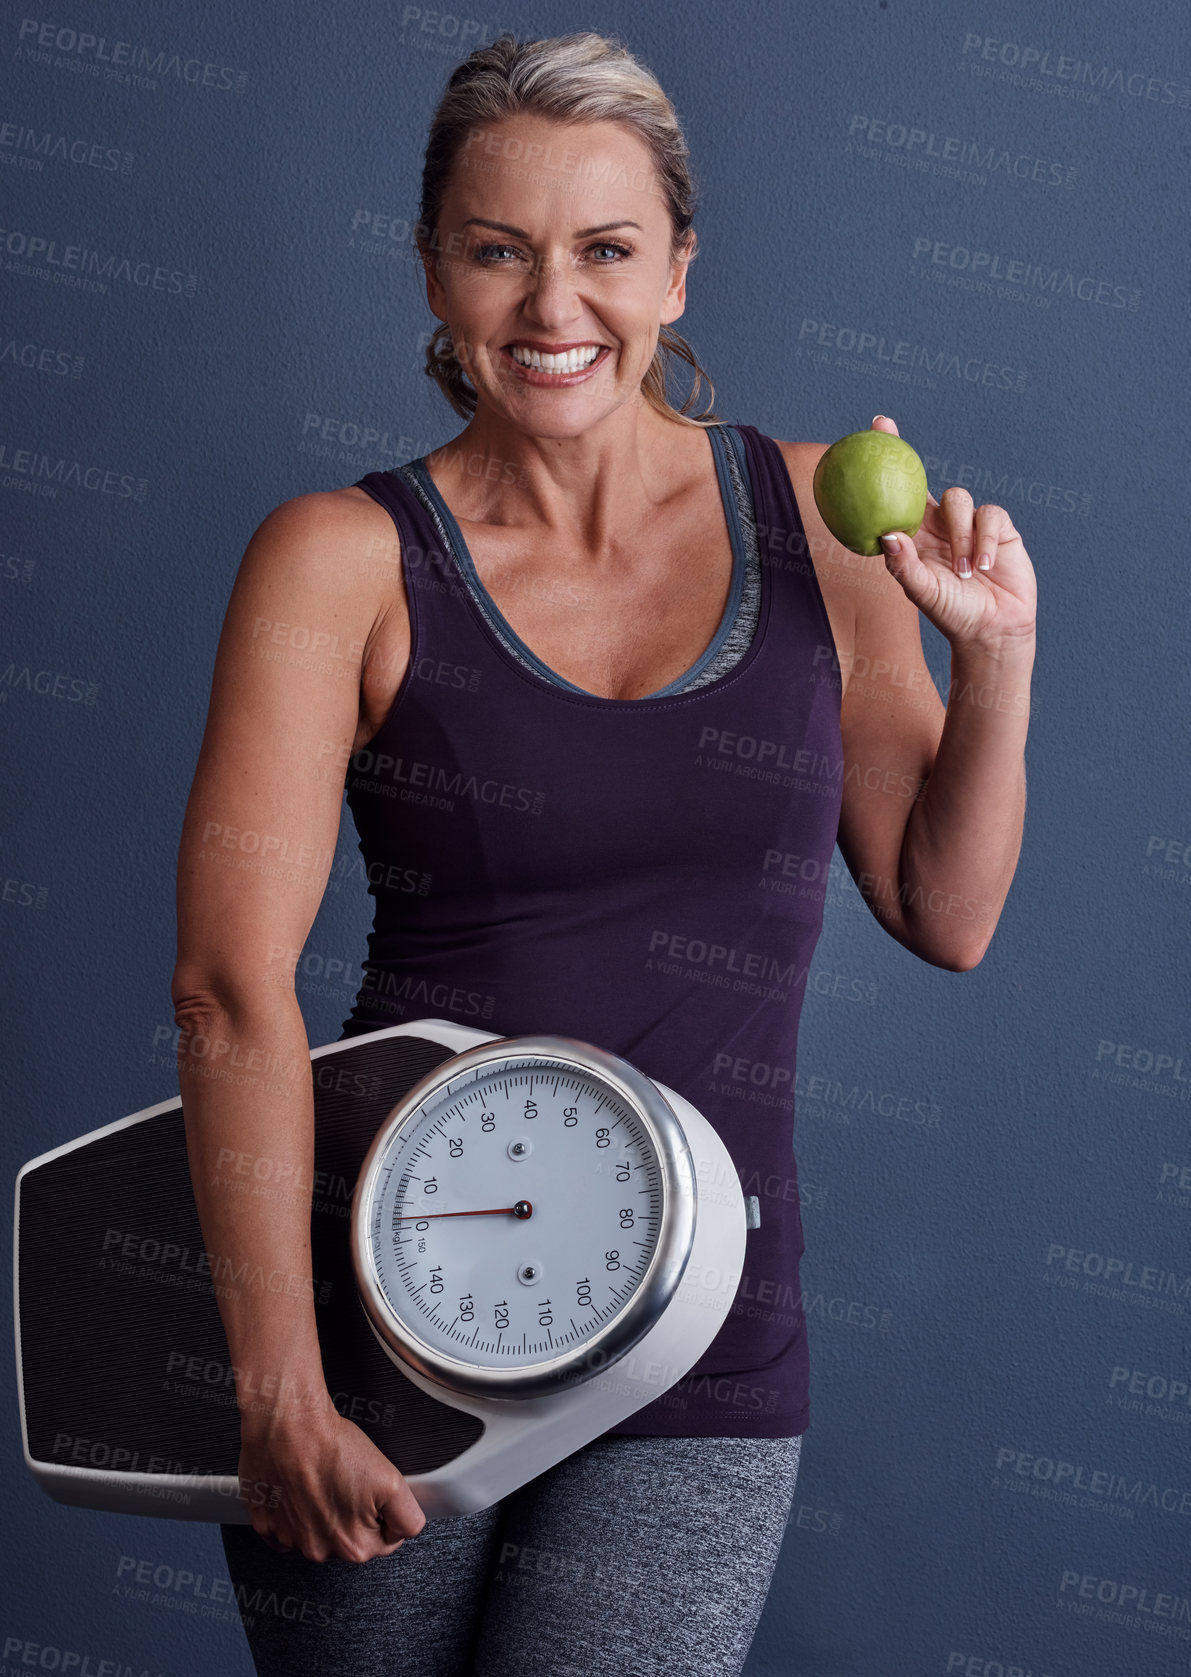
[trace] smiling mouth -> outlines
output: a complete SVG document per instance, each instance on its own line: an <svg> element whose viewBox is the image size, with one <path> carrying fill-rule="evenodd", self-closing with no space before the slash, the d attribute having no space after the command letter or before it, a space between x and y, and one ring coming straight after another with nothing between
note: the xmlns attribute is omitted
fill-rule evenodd
<svg viewBox="0 0 1191 1677"><path fill-rule="evenodd" d="M609 354L609 346L592 343L554 352L543 351L523 344L514 343L504 347L502 352L520 371L542 375L562 380L588 371Z"/></svg>

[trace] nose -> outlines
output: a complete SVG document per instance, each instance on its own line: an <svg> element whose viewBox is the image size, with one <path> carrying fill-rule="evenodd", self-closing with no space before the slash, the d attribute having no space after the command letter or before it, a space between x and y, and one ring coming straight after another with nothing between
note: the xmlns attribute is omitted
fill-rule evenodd
<svg viewBox="0 0 1191 1677"><path fill-rule="evenodd" d="M524 311L529 318L546 330L555 331L579 318L584 310L580 294L580 278L569 259L542 257L535 265L524 301Z"/></svg>

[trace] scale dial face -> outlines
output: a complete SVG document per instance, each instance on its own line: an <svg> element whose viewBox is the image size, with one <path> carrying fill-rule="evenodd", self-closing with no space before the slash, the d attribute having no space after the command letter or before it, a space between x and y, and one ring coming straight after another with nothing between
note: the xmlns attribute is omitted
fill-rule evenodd
<svg viewBox="0 0 1191 1677"><path fill-rule="evenodd" d="M681 1279L693 1238L696 1208L694 1167L681 1124L656 1085L621 1058L572 1039L551 1036L501 1039L461 1053L421 1081L381 1127L364 1162L353 1203L353 1262L364 1308L383 1345L429 1378L463 1392L506 1398L535 1396L590 1378L623 1355L657 1321Z"/></svg>

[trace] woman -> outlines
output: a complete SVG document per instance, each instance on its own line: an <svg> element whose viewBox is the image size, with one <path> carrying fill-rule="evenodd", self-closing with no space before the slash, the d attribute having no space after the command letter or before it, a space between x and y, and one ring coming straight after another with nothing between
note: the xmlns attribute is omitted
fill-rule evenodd
<svg viewBox="0 0 1191 1677"><path fill-rule="evenodd" d="M1016 867L1024 807L1023 749L1033 648L1033 572L1007 512L949 488L914 538L889 538L884 560L859 562L821 525L810 488L822 444L777 442L692 409L699 389L697 364L670 326L684 311L694 188L674 112L653 77L619 46L590 34L520 44L505 35L454 71L432 126L423 183L420 250L430 304L439 321L427 366L467 425L455 441L402 470L273 510L254 534L238 572L215 664L211 709L184 830L179 866L179 958L172 991L185 1028L274 1074L245 1082L203 1077L184 1050L179 1061L196 1197L208 1246L230 1260L228 1272L267 1261L304 1284L262 1299L228 1286L221 1302L242 1410L241 1476L276 1491L253 1499L252 1526L224 1526L224 1543L258 1672L729 1673L741 1670L781 1544L808 1422L791 1097L798 1013L835 842L885 930L925 961L960 972L982 959ZM334 852L344 777L377 902L365 978L343 1035L433 1013L509 1034L556 1030L623 1054L696 1102L720 1130L760 1215L731 1315L693 1371L629 1418L492 1509L429 1525L394 1466L336 1409L323 1382L310 1290L309 1204L302 1196L247 1201L220 1174L221 1149L265 1157L282 1180L310 1182L313 1096L293 965L314 919ZM285 870L232 871L219 863L220 833L254 830L292 862ZM952 643L952 687L944 713L920 649L921 611ZM696 365L695 391L677 411L666 398L666 357ZM768 1105L740 1101L761 1083L776 1092Z"/></svg>

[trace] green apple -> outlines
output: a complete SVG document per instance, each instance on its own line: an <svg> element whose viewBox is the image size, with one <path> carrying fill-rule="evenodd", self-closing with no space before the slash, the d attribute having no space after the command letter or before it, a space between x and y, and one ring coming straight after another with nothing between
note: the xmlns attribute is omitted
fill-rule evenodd
<svg viewBox="0 0 1191 1677"><path fill-rule="evenodd" d="M925 514L928 489L924 465L915 450L899 436L872 428L847 434L829 447L820 458L812 480L815 502L826 527L847 549L862 555L873 556L882 552L878 537L895 530L914 537Z"/></svg>

